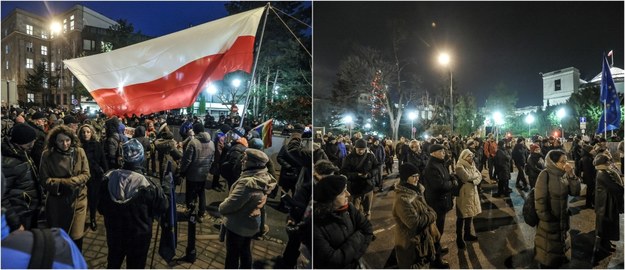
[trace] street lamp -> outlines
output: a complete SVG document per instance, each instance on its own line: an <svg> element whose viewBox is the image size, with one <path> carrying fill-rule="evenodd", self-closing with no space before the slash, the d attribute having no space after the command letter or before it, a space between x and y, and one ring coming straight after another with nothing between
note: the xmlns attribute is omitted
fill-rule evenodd
<svg viewBox="0 0 625 270"><path fill-rule="evenodd" d="M556 113L556 115L559 121L559 124L561 132L561 142L564 137L564 132L562 126L562 117L563 119L566 115L566 110L565 112L564 108L560 108Z"/></svg>
<svg viewBox="0 0 625 270"><path fill-rule="evenodd" d="M496 134L496 140L499 141L498 139L499 131L499 126L503 124L503 115L498 111L497 111L493 113L493 117L494 123L497 129Z"/></svg>
<svg viewBox="0 0 625 270"><path fill-rule="evenodd" d="M531 125L534 121L535 120L533 116L530 114L528 114L525 119L525 121L528 125L528 138L531 137Z"/></svg>
<svg viewBox="0 0 625 270"><path fill-rule="evenodd" d="M414 134L415 136L414 124L414 120L417 116L415 112L413 111L408 114L408 116L411 121L411 139L413 139L415 138Z"/></svg>
<svg viewBox="0 0 625 270"><path fill-rule="evenodd" d="M451 132L453 135L454 125L454 115L453 94L453 75L450 62L451 62L450 57L447 53L441 53L438 58L439 63L445 67L449 67L450 77L450 98L451 118L450 116L451 122Z"/></svg>
<svg viewBox="0 0 625 270"><path fill-rule="evenodd" d="M348 115L349 116L345 116L343 119L344 124L348 127L349 131L350 139L352 136L352 125L353 121L352 117Z"/></svg>

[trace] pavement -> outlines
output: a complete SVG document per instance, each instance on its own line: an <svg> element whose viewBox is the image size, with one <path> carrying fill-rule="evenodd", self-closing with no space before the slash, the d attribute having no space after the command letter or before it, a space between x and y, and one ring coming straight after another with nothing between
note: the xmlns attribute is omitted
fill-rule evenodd
<svg viewBox="0 0 625 270"><path fill-rule="evenodd" d="M463 268L467 269L488 268L526 268L535 269L540 267L533 259L535 228L528 225L523 221L522 208L526 192L515 188L517 172L515 168L509 184L513 191L509 198L498 198L491 196L497 192L497 187L495 183L481 185L484 191L481 196L482 204L482 213L474 218L475 231L479 241L466 243L468 248L459 251L456 245L455 226L456 217L454 208L447 213L444 232L441 241L443 246L449 248L449 253L442 257L450 263L450 268L454 269ZM624 269L623 215L620 216L621 238L619 242L613 242L616 246L616 250L611 254L593 255L593 249L595 234L595 216L594 209L585 209L585 197L570 197L571 223L570 235L572 240L571 261L561 268L585 269L596 268ZM393 172L384 182L384 191L376 193L373 200L371 220L376 238L369 246L367 252L363 257L363 263L369 268L397 268L393 250L394 246L394 231L395 223L392 217L392 208L395 192L391 189L398 179L396 162ZM482 174L488 179L486 170Z"/></svg>
<svg viewBox="0 0 625 270"><path fill-rule="evenodd" d="M180 262L169 265L158 255L158 243L160 239L160 230L158 235L159 239L155 239L158 222L153 222L153 236L145 268L170 269L196 269L200 268L223 269L226 255L225 242L219 242L219 226L221 219L217 209L218 205L227 197L227 191L219 192L213 190L205 190L207 203L207 216L202 223L196 223L196 242L197 258L194 263ZM281 255L286 245L288 238L285 231L286 214L276 210L280 197L276 195L276 199L268 198L266 206L267 221L270 231L260 240L252 240L253 268L258 269L271 269L275 264L276 257ZM106 235L103 217L97 213L97 222L98 226L96 231L87 230L83 244L83 255L89 267L98 269L107 268L107 260L108 248L106 242ZM184 183L176 188L176 195L179 231L176 258L184 256L187 244L188 223L184 213L186 209L184 201ZM225 185L224 178L221 185Z"/></svg>

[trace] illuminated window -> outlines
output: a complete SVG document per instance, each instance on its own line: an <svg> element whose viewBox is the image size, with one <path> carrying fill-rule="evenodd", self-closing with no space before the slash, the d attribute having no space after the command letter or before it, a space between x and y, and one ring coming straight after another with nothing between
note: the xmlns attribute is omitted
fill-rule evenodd
<svg viewBox="0 0 625 270"><path fill-rule="evenodd" d="M26 25L26 33L29 35L33 35L33 26L31 25Z"/></svg>
<svg viewBox="0 0 625 270"><path fill-rule="evenodd" d="M70 30L74 30L74 15L71 15L70 18Z"/></svg>
<svg viewBox="0 0 625 270"><path fill-rule="evenodd" d="M64 33L67 32L67 19L64 19L63 22L63 31Z"/></svg>
<svg viewBox="0 0 625 270"><path fill-rule="evenodd" d="M27 102L32 103L34 102L34 93L27 93Z"/></svg>
<svg viewBox="0 0 625 270"><path fill-rule="evenodd" d="M48 35L47 32L48 31L42 30L41 34L41 38L44 39L48 39Z"/></svg>
<svg viewBox="0 0 625 270"><path fill-rule="evenodd" d="M44 61L42 62L45 67L46 72L47 71L49 67L48 64L48 62Z"/></svg>
<svg viewBox="0 0 625 270"><path fill-rule="evenodd" d="M26 61L26 68L28 69L32 69L33 67L33 59L29 58L27 58Z"/></svg>
<svg viewBox="0 0 625 270"><path fill-rule="evenodd" d="M31 42L26 42L26 51L31 52L33 52L33 43Z"/></svg>
<svg viewBox="0 0 625 270"><path fill-rule="evenodd" d="M5 54L8 54L10 50L9 47L9 45L5 45Z"/></svg>
<svg viewBox="0 0 625 270"><path fill-rule="evenodd" d="M555 83L555 90L553 91L560 91L561 89L561 81L560 79L556 79L554 85Z"/></svg>
<svg viewBox="0 0 625 270"><path fill-rule="evenodd" d="M53 61L51 64L51 71L55 71L55 64Z"/></svg>
<svg viewBox="0 0 625 270"><path fill-rule="evenodd" d="M41 49L41 53L42 55L46 55L48 54L48 50L47 46L43 46L42 44Z"/></svg>

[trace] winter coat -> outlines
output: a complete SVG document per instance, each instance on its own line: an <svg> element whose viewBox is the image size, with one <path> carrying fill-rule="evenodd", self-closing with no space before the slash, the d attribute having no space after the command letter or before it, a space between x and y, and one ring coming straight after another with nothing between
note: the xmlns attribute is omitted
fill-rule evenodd
<svg viewBox="0 0 625 270"><path fill-rule="evenodd" d="M593 164L593 158L592 154L584 151L584 154L576 165L576 174L582 176L582 182L588 185L595 186L596 182L596 178L597 172L595 167Z"/></svg>
<svg viewBox="0 0 625 270"><path fill-rule="evenodd" d="M348 177L348 191L355 197L362 195L373 190L373 178L377 175L379 168L379 163L374 155L369 152L365 152L362 156L357 154L356 152L351 152L346 158L343 163L340 173ZM358 174L369 174L363 177Z"/></svg>
<svg viewBox="0 0 625 270"><path fill-rule="evenodd" d="M482 212L478 189L477 185L481 182L482 178L481 174L474 164L470 164L464 160L461 155L455 167L455 172L461 182L461 186L459 195L456 201L456 206L459 210L463 218L474 217Z"/></svg>
<svg viewBox="0 0 625 270"><path fill-rule="evenodd" d="M277 156L277 161L281 166L280 174L279 179L279 185L285 189L294 189L301 167L288 155L287 150L287 145L282 146Z"/></svg>
<svg viewBox="0 0 625 270"><path fill-rule="evenodd" d="M5 185L3 186L2 207L8 210L6 218L11 230L17 229L21 225L25 222L19 220L22 218L27 218L31 217L30 213L40 208L43 203L43 194L37 176L38 169L29 155L27 151L22 150L19 146L9 142L8 138L5 138L0 149L2 153L2 173L5 178Z"/></svg>
<svg viewBox="0 0 625 270"><path fill-rule="evenodd" d="M384 163L387 164L392 165L394 161L394 151L392 145L386 145L385 147L384 145L385 158Z"/></svg>
<svg viewBox="0 0 625 270"><path fill-rule="evenodd" d="M522 143L516 143L512 151L512 158L516 166L524 167L529 154L529 151L526 146Z"/></svg>
<svg viewBox="0 0 625 270"><path fill-rule="evenodd" d="M301 138L292 138L287 144L287 154L301 168L295 188L293 199L300 204L308 205L312 195L312 172L313 156L311 149L306 147L302 143ZM305 208L293 207L289 213L290 218L296 221L301 220L305 212Z"/></svg>
<svg viewBox="0 0 625 270"><path fill-rule="evenodd" d="M428 161L428 155L423 152L421 152L417 153L411 150L409 150L404 156L404 162L410 163L416 166L417 168L419 173L423 173L423 171Z"/></svg>
<svg viewBox="0 0 625 270"><path fill-rule="evenodd" d="M618 241L620 237L620 223L619 214L623 214L624 201L623 197L624 193L623 180L616 171L604 165L597 166L595 207L596 219L596 231L598 236L607 240L611 240Z"/></svg>
<svg viewBox="0 0 625 270"><path fill-rule="evenodd" d="M251 237L260 231L261 218L253 217L249 216L257 207L263 196L270 193L278 182L268 172L266 168L262 169L248 170L241 172L241 177L234 183L227 198L219 205L219 212L223 217L223 223L227 229L243 237Z"/></svg>
<svg viewBox="0 0 625 270"><path fill-rule="evenodd" d="M581 183L578 177L568 177L565 172L557 167L555 162L546 157L546 168L539 174L535 188L535 202L536 212L539 218L539 223L536 228L535 245L535 260L542 264L550 266L554 265L558 265L564 262L566 258L566 253L570 248L570 238L568 234L570 227L570 214L568 202L568 196L579 196Z"/></svg>
<svg viewBox="0 0 625 270"><path fill-rule="evenodd" d="M161 138L157 139L154 143L156 154L156 159L159 169L158 168L159 176L163 175L167 165L167 161L172 161L172 171L176 173L178 166L178 162L182 157L182 153L177 147L177 142L172 138Z"/></svg>
<svg viewBox="0 0 625 270"><path fill-rule="evenodd" d="M34 129L36 133L36 137L35 142L30 152L30 156L31 156L34 162L36 167L39 167L42 154L45 149L46 136L46 132L43 129L32 122L31 121L27 121L28 124Z"/></svg>
<svg viewBox="0 0 625 270"><path fill-rule="evenodd" d="M152 235L152 224L154 219L163 215L168 206L168 200L169 182L163 180L162 187L159 179L145 176L139 171L133 171L126 169L117 169L106 172L104 180L100 189L100 200L98 206L98 212L104 216L104 220L107 237L133 239L143 239L147 235Z"/></svg>
<svg viewBox="0 0 625 270"><path fill-rule="evenodd" d="M420 179L425 188L425 198L427 202L437 213L446 212L453 208L453 204L451 192L453 185L449 171L445 165L445 160L439 159L433 156L432 155L429 159L427 164Z"/></svg>
<svg viewBox="0 0 625 270"><path fill-rule="evenodd" d="M495 167L495 171L498 180L503 180L510 179L511 177L511 156L509 152L507 150L503 149L499 149L496 153L494 163Z"/></svg>
<svg viewBox="0 0 625 270"><path fill-rule="evenodd" d="M313 260L313 268L318 269L354 269L360 266L358 261L365 253L372 240L373 234L372 224L365 218L363 214L354 207L350 202L346 211L337 211L324 215L315 214L313 218L313 258L323 258Z"/></svg>
<svg viewBox="0 0 625 270"><path fill-rule="evenodd" d="M485 157L488 158L494 158L496 154L498 149L497 142L493 141L486 141L483 146L484 154Z"/></svg>
<svg viewBox="0 0 625 270"><path fill-rule="evenodd" d="M325 147L325 152L328 157L328 158L333 164L337 164L339 160L340 149L337 143L328 142Z"/></svg>
<svg viewBox="0 0 625 270"><path fill-rule="evenodd" d="M385 153L384 148L382 145L378 144L379 145L372 144L370 148L372 153L373 153L376 158L377 162L378 160L378 165L382 165L382 164L385 160Z"/></svg>
<svg viewBox="0 0 625 270"><path fill-rule="evenodd" d="M39 171L40 175L40 181L48 193L45 209L47 216L48 227L58 227L62 228L68 232L72 239L81 239L84 235L84 227L86 218L87 204L87 192L86 183L90 177L90 170L88 160L83 148L77 147L73 147L66 152L62 152L56 149L47 150L43 152L41 163ZM60 180L60 184L49 184L50 178L56 178ZM72 201L68 201L72 193L76 195Z"/></svg>
<svg viewBox="0 0 625 270"><path fill-rule="evenodd" d="M99 184L101 182L104 174L108 169L108 164L104 155L104 150L102 145L99 141L91 140L92 141L82 142L82 146L88 159L90 172L91 176L89 181L95 181Z"/></svg>
<svg viewBox="0 0 625 270"><path fill-rule="evenodd" d="M543 157L545 157L540 153L531 153L528 158L525 171L528 176L529 179L536 179L541 171L545 169L545 162Z"/></svg>
<svg viewBox="0 0 625 270"><path fill-rule="evenodd" d="M242 167L241 161L244 153L247 148L244 144L237 142L233 141L231 146L224 151L225 155L222 155L220 169L220 174L230 183L234 183L238 179L241 174Z"/></svg>
<svg viewBox="0 0 625 270"><path fill-rule="evenodd" d="M215 150L214 143L210 140L210 136L207 132L202 132L197 134L191 139L184 152L179 171L185 175L187 181L196 182L203 182L207 180L214 156Z"/></svg>
<svg viewBox="0 0 625 270"><path fill-rule="evenodd" d="M113 133L109 136L107 136L104 142L104 152L108 163L108 167L111 169L120 168L122 164L120 163L123 158L122 151L122 144L123 144L121 136L117 133Z"/></svg>
<svg viewBox="0 0 625 270"><path fill-rule="evenodd" d="M440 234L435 226L436 216L436 212L427 204L423 195L424 187L420 185L410 188L407 184L395 183L395 198L392 213L394 219L397 225L394 239L397 263L399 269L418 268L423 268L426 261L434 261L436 252L434 244L440 240Z"/></svg>

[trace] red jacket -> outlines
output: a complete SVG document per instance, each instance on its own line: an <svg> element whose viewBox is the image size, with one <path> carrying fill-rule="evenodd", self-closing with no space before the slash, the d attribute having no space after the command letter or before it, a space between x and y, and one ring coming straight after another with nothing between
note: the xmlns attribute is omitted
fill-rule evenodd
<svg viewBox="0 0 625 270"><path fill-rule="evenodd" d="M497 143L494 141L486 141L484 145L484 153L488 159L489 158L495 157L497 150Z"/></svg>

